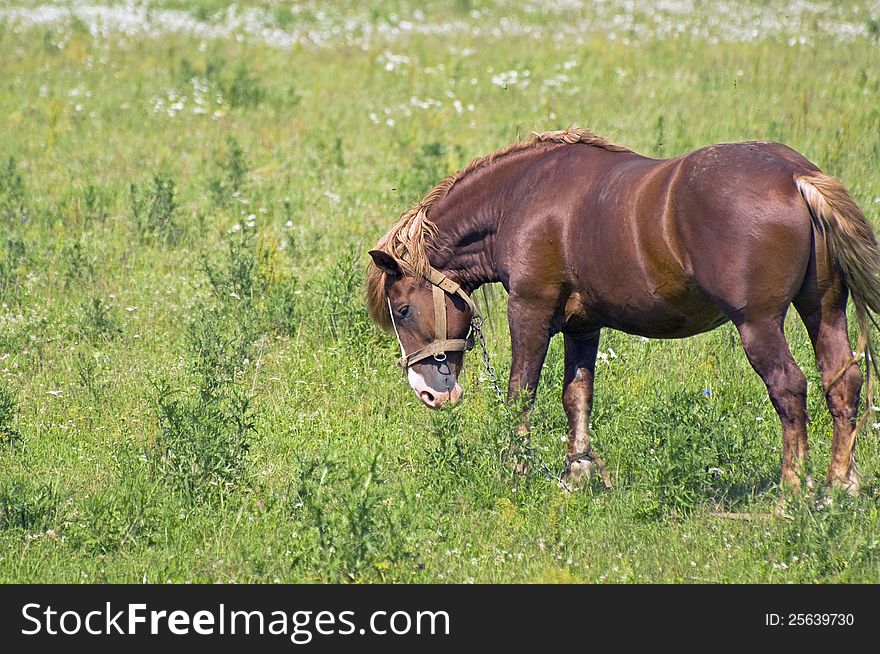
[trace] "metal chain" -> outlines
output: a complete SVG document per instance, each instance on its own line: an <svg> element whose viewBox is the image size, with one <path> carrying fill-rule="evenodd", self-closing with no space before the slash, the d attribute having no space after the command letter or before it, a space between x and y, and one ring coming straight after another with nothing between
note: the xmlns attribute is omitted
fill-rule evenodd
<svg viewBox="0 0 880 654"><path fill-rule="evenodd" d="M497 374L491 363L482 328L483 321L481 316L474 316L471 322L471 326L477 341L480 346L484 366L493 389L500 404L507 410L506 402L499 385Z"/></svg>

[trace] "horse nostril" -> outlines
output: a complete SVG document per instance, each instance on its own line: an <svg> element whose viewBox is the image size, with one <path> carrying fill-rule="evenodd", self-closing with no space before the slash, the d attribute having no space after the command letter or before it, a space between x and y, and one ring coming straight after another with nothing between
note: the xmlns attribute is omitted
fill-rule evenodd
<svg viewBox="0 0 880 654"><path fill-rule="evenodd" d="M433 404L435 401L435 397L430 391L425 390L420 392L420 398L427 404Z"/></svg>

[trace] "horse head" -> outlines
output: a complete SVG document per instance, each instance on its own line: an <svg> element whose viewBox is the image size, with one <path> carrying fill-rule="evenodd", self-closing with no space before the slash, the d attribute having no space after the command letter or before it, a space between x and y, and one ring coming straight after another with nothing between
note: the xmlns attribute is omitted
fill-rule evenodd
<svg viewBox="0 0 880 654"><path fill-rule="evenodd" d="M438 409L447 404L454 405L461 399L463 392L458 379L463 364L464 352L474 344L469 337L471 321L476 313L472 300L454 281L432 269L429 278L418 277L408 272L399 260L382 250L371 250L370 254L376 267L384 273L384 296L390 321L400 344L402 355L398 363L405 371L412 389L424 404L433 409Z"/></svg>

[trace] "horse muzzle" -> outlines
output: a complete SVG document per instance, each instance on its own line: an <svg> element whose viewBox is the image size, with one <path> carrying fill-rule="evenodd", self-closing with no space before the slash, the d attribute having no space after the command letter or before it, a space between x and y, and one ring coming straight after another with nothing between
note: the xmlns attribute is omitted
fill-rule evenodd
<svg viewBox="0 0 880 654"><path fill-rule="evenodd" d="M414 392L425 405L432 409L439 409L448 404L453 407L462 399L463 391L455 376L450 374L440 374L436 369L430 371L427 375L416 372L411 366L407 371L407 378Z"/></svg>

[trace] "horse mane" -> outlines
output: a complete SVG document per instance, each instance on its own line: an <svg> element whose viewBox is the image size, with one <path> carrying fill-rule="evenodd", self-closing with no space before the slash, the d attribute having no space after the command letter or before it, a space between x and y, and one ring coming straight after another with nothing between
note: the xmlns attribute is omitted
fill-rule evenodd
<svg viewBox="0 0 880 654"><path fill-rule="evenodd" d="M399 219L378 242L375 249L381 250L395 257L408 272L416 276L427 276L430 267L429 254L433 249L433 237L437 234L436 226L426 217L434 204L447 195L458 181L472 172L485 167L506 156L548 144L584 144L612 152L632 152L629 148L614 143L585 129L571 128L565 130L534 132L526 139L513 143L473 160L464 168L448 176L439 183L416 205L401 215ZM371 261L366 275L367 306L373 321L386 331L392 329L384 290L385 274Z"/></svg>

